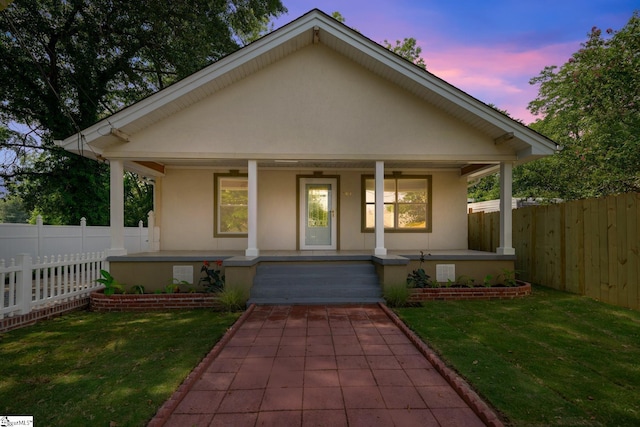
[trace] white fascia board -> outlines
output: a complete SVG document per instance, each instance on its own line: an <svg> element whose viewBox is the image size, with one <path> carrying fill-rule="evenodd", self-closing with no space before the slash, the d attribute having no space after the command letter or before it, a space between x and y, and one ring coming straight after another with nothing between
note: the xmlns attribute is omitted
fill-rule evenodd
<svg viewBox="0 0 640 427"><path fill-rule="evenodd" d="M530 146L526 148L517 152L517 156L518 160L524 160L533 156L534 156L534 151L532 146Z"/></svg>
<svg viewBox="0 0 640 427"><path fill-rule="evenodd" d="M500 171L500 165L499 164L489 167L485 168L473 173L466 175L466 178L469 186L474 184L478 180L486 176L492 175Z"/></svg>
<svg viewBox="0 0 640 427"><path fill-rule="evenodd" d="M97 160L99 157L103 157L103 150L92 146L85 141L84 138L79 138L80 134L76 134L64 140L58 140L54 141L55 145L64 149L70 152L81 155L85 157ZM80 144L79 141L83 141Z"/></svg>
<svg viewBox="0 0 640 427"><path fill-rule="evenodd" d="M523 160L528 161L527 157L528 158L533 158L535 159L541 157L555 154L558 150L556 146L552 149L548 149L548 147L541 147L538 145L531 145L524 149L517 152L517 156L518 160Z"/></svg>

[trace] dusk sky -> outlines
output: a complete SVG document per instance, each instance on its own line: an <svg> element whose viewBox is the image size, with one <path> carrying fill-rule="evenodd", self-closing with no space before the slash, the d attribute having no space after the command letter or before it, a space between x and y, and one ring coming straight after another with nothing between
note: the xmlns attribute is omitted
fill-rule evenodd
<svg viewBox="0 0 640 427"><path fill-rule="evenodd" d="M525 108L537 96L537 87L530 85L528 81L548 65L562 65L579 49L593 26L601 28L619 30L627 23L635 10L640 10L640 3L636 0L546 0L530 1L508 0L460 0L454 1L432 0L282 0L289 12L275 22L276 29L315 8L329 14L338 10L345 19L345 24L356 29L369 38L381 44L387 38L392 44L407 37L414 37L422 49L422 55L430 72L486 103L492 103L528 124L536 119Z"/></svg>

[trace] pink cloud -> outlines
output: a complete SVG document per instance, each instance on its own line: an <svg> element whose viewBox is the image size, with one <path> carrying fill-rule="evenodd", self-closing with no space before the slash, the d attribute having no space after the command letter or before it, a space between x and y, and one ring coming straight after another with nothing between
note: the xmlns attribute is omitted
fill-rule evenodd
<svg viewBox="0 0 640 427"><path fill-rule="evenodd" d="M579 48L579 42L550 45L535 49L517 51L510 45L479 46L439 45L437 50L429 49L424 55L428 70L444 80L486 103L492 103L502 109L506 110L514 117L529 123L535 120L525 107L537 96L537 88L528 83L531 78L537 76L544 67L550 65L562 65L568 60L572 53Z"/></svg>
<svg viewBox="0 0 640 427"><path fill-rule="evenodd" d="M386 39L393 43L406 37L415 37L423 50L422 55L429 71L453 85L486 103L491 103L507 111L514 117L529 123L537 119L525 108L537 95L537 88L528 84L531 78L537 76L544 67L550 65L562 65L570 58L571 54L579 49L582 39L573 42L550 44L529 48L524 46L544 42L539 33L533 36L526 45L511 39L506 32L500 43L471 44L475 42L455 40L456 34L444 33L440 24L450 19L446 10L425 6L416 2L403 3L402 9L391 8L382 0L373 0L365 4L362 0L354 0L346 4L337 0L322 1L321 9L328 13L338 9L346 19L346 24L355 28L374 41L381 43ZM290 16L287 20L297 17L299 7L308 11L311 6L302 0L289 2ZM426 26L425 22L436 24Z"/></svg>
<svg viewBox="0 0 640 427"><path fill-rule="evenodd" d="M433 67L429 67L429 71L446 81L462 89L465 87L476 89L484 89L499 90L502 92L513 94L523 92L522 88L513 85L508 81L494 74L489 75L476 72L469 72L469 69L454 68L444 69L436 69Z"/></svg>

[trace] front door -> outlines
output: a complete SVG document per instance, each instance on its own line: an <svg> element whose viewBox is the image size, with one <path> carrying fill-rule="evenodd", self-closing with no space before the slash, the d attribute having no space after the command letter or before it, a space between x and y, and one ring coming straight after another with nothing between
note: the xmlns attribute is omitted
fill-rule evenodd
<svg viewBox="0 0 640 427"><path fill-rule="evenodd" d="M322 249L327 250L335 250L337 246L337 217L336 213L337 207L337 178L300 178L300 193L299 197L300 203L300 228L299 232L300 238L300 248L304 250Z"/></svg>

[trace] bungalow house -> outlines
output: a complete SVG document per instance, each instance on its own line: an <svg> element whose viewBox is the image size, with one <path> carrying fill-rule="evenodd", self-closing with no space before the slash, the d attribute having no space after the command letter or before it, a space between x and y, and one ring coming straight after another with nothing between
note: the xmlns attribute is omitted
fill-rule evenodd
<svg viewBox="0 0 640 427"><path fill-rule="evenodd" d="M373 265L383 286L403 283L424 250L427 272L442 281L462 275L479 277L513 268L515 254L511 237L511 209L501 209L500 246L495 254L467 250L467 182L499 169L502 204L511 206L512 166L554 153L555 143L390 51L320 11L315 10L163 90L116 113L59 143L66 150L108 162L111 169L111 271L120 281L152 287L151 281L165 285L173 278L196 282L202 260L223 260L228 285L250 288L260 275L260 265L303 262L318 267L350 262ZM127 255L123 247L123 171L127 168L155 181L155 204L151 227L156 252Z"/></svg>

